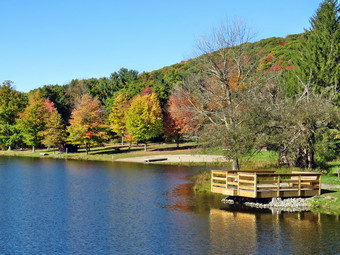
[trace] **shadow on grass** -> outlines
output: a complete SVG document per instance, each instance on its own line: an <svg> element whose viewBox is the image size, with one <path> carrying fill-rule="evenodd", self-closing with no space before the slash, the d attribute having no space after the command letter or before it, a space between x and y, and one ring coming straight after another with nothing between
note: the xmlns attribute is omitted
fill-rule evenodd
<svg viewBox="0 0 340 255"><path fill-rule="evenodd" d="M119 148L103 149L95 151L92 150L90 153L90 155L100 155L115 154L119 154L123 153L134 152L144 150L141 148L134 148L128 149L128 147L123 147L125 148Z"/></svg>
<svg viewBox="0 0 340 255"><path fill-rule="evenodd" d="M321 194L334 193L338 191L336 191L326 189L321 189Z"/></svg>
<svg viewBox="0 0 340 255"><path fill-rule="evenodd" d="M177 148L177 146L173 147L162 148L156 149L152 149L152 151L172 151L183 150L194 149L198 147L196 146L184 146Z"/></svg>
<svg viewBox="0 0 340 255"><path fill-rule="evenodd" d="M323 169L326 169L328 173L329 173L333 174L331 173L332 171L333 170L334 170L334 174L337 175L337 171L335 170L337 170L340 171L340 161L335 161L337 162L331 162L327 164L326 163L323 167L325 168ZM336 171L336 174L335 172Z"/></svg>

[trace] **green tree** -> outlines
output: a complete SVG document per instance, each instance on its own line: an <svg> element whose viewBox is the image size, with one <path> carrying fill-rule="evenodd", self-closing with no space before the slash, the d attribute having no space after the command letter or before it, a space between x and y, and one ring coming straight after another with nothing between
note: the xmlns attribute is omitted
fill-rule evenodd
<svg viewBox="0 0 340 255"><path fill-rule="evenodd" d="M49 100L53 102L57 110L61 115L64 122L65 123L67 123L70 117L71 113L71 102L70 97L71 96L67 95L66 90L67 86L55 85L46 85L41 88L37 90L41 90L42 95L44 98L48 98Z"/></svg>
<svg viewBox="0 0 340 255"><path fill-rule="evenodd" d="M67 138L65 126L63 125L63 121L61 116L55 108L51 113L46 122L45 130L41 132L42 138L43 136L42 142L45 146L50 147L54 146L55 147L61 148Z"/></svg>
<svg viewBox="0 0 340 255"><path fill-rule="evenodd" d="M16 118L18 117L20 112L22 112L27 103L27 98L23 93L16 91L12 85L13 83L10 81L4 81L0 88L0 146L4 148L6 145L9 149L17 144L21 142L20 141L15 123Z"/></svg>
<svg viewBox="0 0 340 255"><path fill-rule="evenodd" d="M310 21L311 27L310 29L305 31L304 38L301 43L301 47L296 55L298 57L295 62L298 67L297 74L304 84L310 83L315 88L318 93L323 92L333 96L340 91L340 85L339 81L340 77L340 29L339 6L337 0L324 0L321 4Z"/></svg>
<svg viewBox="0 0 340 255"><path fill-rule="evenodd" d="M21 133L24 139L23 139L26 144L32 147L33 152L35 151L35 147L41 145L41 141L43 137L41 132L45 129L46 120L49 115L49 111L48 107L46 103L46 99L42 97L40 91L36 91L28 94L28 104L24 111L20 115L18 122L18 126Z"/></svg>
<svg viewBox="0 0 340 255"><path fill-rule="evenodd" d="M81 144L85 146L86 152L88 154L91 144L101 144L106 137L106 125L104 121L103 111L102 110L98 99L93 99L89 94L83 95L79 104L73 111L71 116L70 125L68 128L69 136L70 141L75 144Z"/></svg>
<svg viewBox="0 0 340 255"><path fill-rule="evenodd" d="M126 124L128 131L136 141L144 142L145 146L145 152L147 149L147 143L149 140L158 136L162 133L162 112L160 107L160 103L155 94L149 94L139 95L132 99L131 105L126 115Z"/></svg>

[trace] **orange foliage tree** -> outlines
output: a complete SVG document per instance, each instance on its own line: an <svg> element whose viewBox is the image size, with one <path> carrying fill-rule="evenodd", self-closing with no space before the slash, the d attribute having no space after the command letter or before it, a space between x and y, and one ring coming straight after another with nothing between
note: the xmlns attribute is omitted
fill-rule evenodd
<svg viewBox="0 0 340 255"><path fill-rule="evenodd" d="M68 128L69 136L69 140L74 144L81 144L85 146L86 153L88 154L91 144L101 144L106 137L106 129L107 127L104 120L104 116L98 99L93 99L90 95L86 94L81 98L80 104L74 109L71 115L70 124Z"/></svg>

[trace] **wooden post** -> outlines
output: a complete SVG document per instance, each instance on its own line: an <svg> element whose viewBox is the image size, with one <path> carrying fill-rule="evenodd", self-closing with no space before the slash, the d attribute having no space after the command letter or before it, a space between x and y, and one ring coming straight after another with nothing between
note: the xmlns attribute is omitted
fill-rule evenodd
<svg viewBox="0 0 340 255"><path fill-rule="evenodd" d="M278 175L277 182L277 197L280 197L280 175Z"/></svg>
<svg viewBox="0 0 340 255"><path fill-rule="evenodd" d="M319 175L317 179L318 179L319 189L319 194L318 194L320 197L321 193L321 175Z"/></svg>
<svg viewBox="0 0 340 255"><path fill-rule="evenodd" d="M298 178L298 195L300 198L301 194L301 175L299 175Z"/></svg>
<svg viewBox="0 0 340 255"><path fill-rule="evenodd" d="M211 170L210 181L210 190L212 193L212 182L213 184L212 179L214 176L214 170Z"/></svg>
<svg viewBox="0 0 340 255"><path fill-rule="evenodd" d="M258 174L254 173L254 187L255 197L257 197L257 175Z"/></svg>
<svg viewBox="0 0 340 255"><path fill-rule="evenodd" d="M237 172L237 196L239 196L240 192L240 188L239 181L240 183L240 178L239 174L241 173Z"/></svg>

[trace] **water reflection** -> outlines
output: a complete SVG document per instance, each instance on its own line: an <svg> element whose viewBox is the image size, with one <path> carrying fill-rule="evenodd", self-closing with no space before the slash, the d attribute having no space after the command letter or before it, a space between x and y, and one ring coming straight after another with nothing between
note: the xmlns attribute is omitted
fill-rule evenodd
<svg viewBox="0 0 340 255"><path fill-rule="evenodd" d="M217 209L210 209L210 233L212 245L218 253L226 252L232 254L335 254L340 251L339 243L328 239L331 236L333 240L340 240L340 224L339 219L334 216L329 216L311 212L288 213L276 214L269 213L262 210L250 210L240 207L236 207L223 210ZM328 228L329 221L333 222L332 228Z"/></svg>
<svg viewBox="0 0 340 255"><path fill-rule="evenodd" d="M192 183L185 177L199 170L192 168L169 166L125 164L62 160L16 159L0 158L0 254L321 254L333 254L340 250L340 220L334 216L316 214L308 212L274 214L270 211L255 210L248 207L232 206L222 204L219 197L193 192Z"/></svg>
<svg viewBox="0 0 340 255"><path fill-rule="evenodd" d="M340 253L340 221L339 216L335 216L309 212L278 212L268 209L256 209L239 205L226 205L220 202L220 198L203 193L194 193L192 189L192 184L186 183L175 186L167 194L168 209L187 213L208 214L209 220L209 249L205 251L208 254L335 254Z"/></svg>

